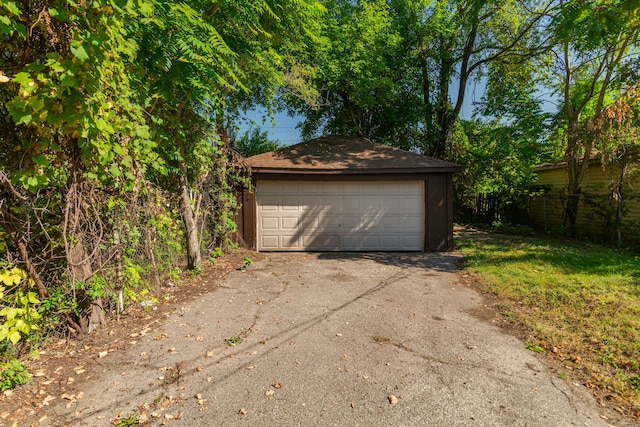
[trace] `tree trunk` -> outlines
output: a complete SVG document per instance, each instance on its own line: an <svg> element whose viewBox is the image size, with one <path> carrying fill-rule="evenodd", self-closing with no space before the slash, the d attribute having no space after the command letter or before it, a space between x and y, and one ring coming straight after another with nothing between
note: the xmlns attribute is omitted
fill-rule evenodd
<svg viewBox="0 0 640 427"><path fill-rule="evenodd" d="M202 261L199 243L197 223L191 203L189 195L189 189L186 175L183 173L179 178L179 189L181 213L185 227L187 254L187 269L192 270L200 269Z"/></svg>

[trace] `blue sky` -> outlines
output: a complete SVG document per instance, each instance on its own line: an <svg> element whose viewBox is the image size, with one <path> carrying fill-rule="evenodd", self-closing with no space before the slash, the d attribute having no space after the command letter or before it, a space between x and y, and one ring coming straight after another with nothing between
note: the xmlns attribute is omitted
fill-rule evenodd
<svg viewBox="0 0 640 427"><path fill-rule="evenodd" d="M300 132L296 127L303 117L289 117L286 112L276 114L273 119L273 124L271 119L266 116L266 110L262 108L258 108L245 113L246 120L240 123L239 136L250 128L250 123L254 121L254 126L268 133L271 140L278 140L285 145L292 145L301 142Z"/></svg>

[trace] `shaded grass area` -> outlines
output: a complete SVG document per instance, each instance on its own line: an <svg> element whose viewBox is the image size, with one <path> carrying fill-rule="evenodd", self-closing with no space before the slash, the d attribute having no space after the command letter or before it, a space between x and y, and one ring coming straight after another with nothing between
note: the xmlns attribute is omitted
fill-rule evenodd
<svg viewBox="0 0 640 427"><path fill-rule="evenodd" d="M589 388L593 388L601 402L614 404L616 408L636 417L640 416L640 254L582 243L498 235L490 235L480 240L462 240L456 243L461 251L467 255L467 268L479 275L487 290L499 297L501 313L508 319L524 326L530 338L526 344L530 350L546 354L562 363L558 377L579 377Z"/></svg>

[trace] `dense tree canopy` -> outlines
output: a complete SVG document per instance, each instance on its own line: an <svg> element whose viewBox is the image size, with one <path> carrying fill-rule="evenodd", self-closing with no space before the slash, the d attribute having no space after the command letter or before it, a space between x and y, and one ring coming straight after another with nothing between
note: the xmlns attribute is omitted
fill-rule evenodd
<svg viewBox="0 0 640 427"><path fill-rule="evenodd" d="M250 97L268 105L294 67L293 57L312 37L323 7L315 2L270 1L246 2L185 1L179 2L104 0L91 3L53 0L44 2L10 1L0 2L0 86L0 193L0 248L4 254L1 269L22 265L32 280L25 280L14 292L25 292L34 282L43 306L63 317L76 332L90 331L93 320L111 303L112 291L134 298L145 289L142 277L150 261L154 276L177 266L172 245L184 246L188 269L198 269L204 247L226 245L233 228L233 188L244 179L236 173L240 166L225 138L224 121ZM82 313L80 289L91 307L88 314ZM297 84L289 93L305 91L305 84Z"/></svg>

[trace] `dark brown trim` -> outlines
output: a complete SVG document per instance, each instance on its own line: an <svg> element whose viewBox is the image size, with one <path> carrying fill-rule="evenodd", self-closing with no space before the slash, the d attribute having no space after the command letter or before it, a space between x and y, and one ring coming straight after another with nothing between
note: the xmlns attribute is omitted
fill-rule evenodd
<svg viewBox="0 0 640 427"><path fill-rule="evenodd" d="M365 175L374 174L378 175L383 174L420 174L443 173L455 173L461 170L461 166L434 166L419 168L384 168L374 169L370 168L366 169L303 169L298 168L284 169L276 168L252 167L252 174L286 175L292 174L299 175Z"/></svg>

